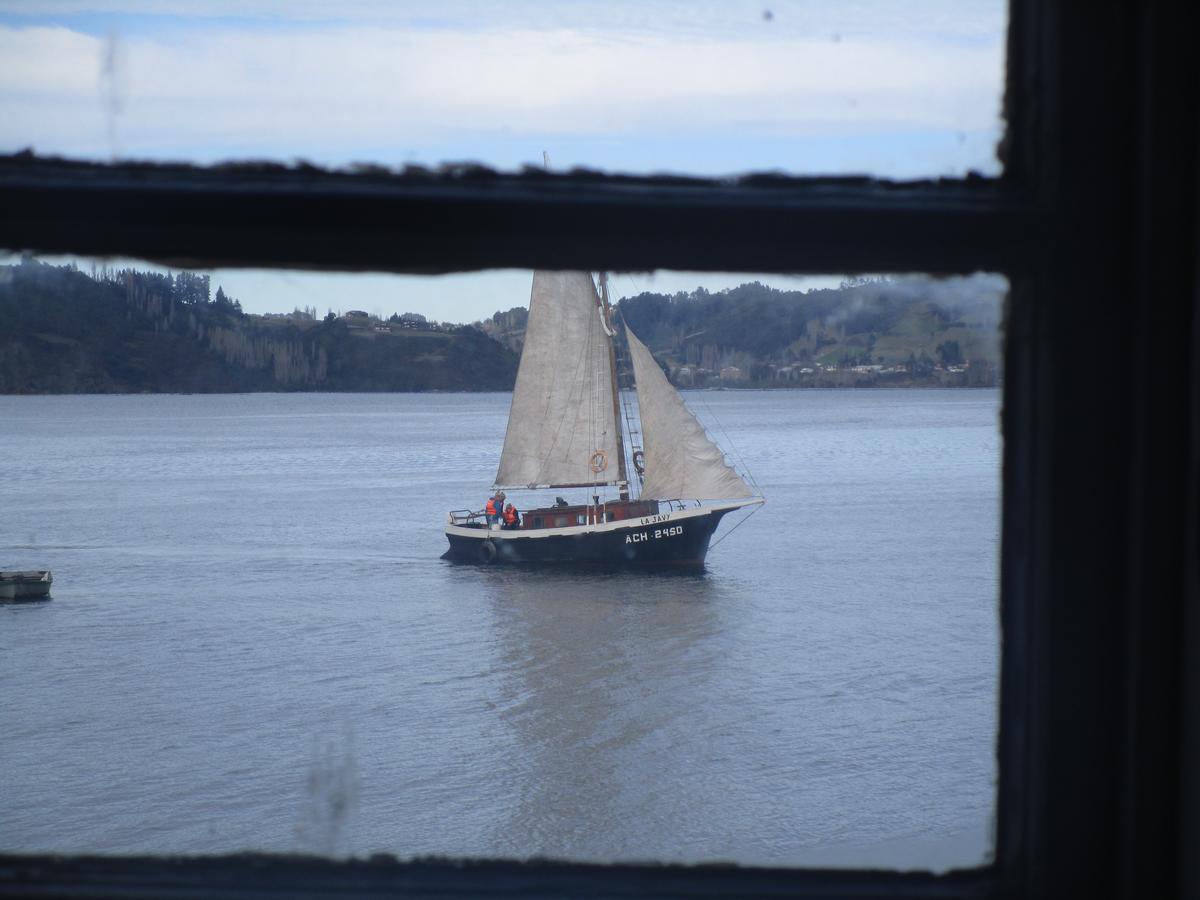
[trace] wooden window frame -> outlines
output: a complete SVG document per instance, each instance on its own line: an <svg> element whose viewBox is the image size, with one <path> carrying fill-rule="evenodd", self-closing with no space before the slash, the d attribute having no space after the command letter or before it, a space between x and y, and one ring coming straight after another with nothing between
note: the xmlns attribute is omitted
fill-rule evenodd
<svg viewBox="0 0 1200 900"><path fill-rule="evenodd" d="M283 166L92 165L19 154L0 161L0 246L44 252L141 257L183 266L239 265L428 273L495 267L803 272L1003 272L1012 284L1005 348L999 770L995 860L986 866L949 873L491 861L339 861L252 855L193 859L0 856L0 894L260 897L282 893L477 896L519 894L849 897L1200 896L1200 776L1188 762L1200 757L1200 615L1197 611L1200 488L1196 290L1197 124L1200 95L1182 4L1108 0L1088 4L1013 0L1010 12L1004 176L896 184L871 179L750 176L731 183L694 178L629 178L582 172L501 174L479 168L344 173ZM1127 368L1107 378L1097 346L1119 346Z"/></svg>

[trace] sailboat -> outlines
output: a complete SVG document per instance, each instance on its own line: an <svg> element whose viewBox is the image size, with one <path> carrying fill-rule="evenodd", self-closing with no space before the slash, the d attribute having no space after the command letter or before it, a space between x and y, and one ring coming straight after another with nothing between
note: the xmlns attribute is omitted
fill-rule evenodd
<svg viewBox="0 0 1200 900"><path fill-rule="evenodd" d="M632 411L624 409L630 435L625 435L614 342L615 330L606 275L599 273L599 288L589 272L539 271L534 272L526 332L494 490L587 490L585 502L570 503L558 495L553 505L523 510L517 528L488 523L483 511L451 510L445 532L450 546L443 559L488 564L553 563L702 567L714 532L727 513L765 502L731 466L627 323L624 327L635 384L640 430L634 429Z"/></svg>

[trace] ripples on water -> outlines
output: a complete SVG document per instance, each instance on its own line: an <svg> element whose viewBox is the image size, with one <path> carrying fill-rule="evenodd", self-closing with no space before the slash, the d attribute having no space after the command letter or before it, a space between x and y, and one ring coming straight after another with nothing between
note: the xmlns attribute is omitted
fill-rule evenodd
<svg viewBox="0 0 1200 900"><path fill-rule="evenodd" d="M315 395L0 397L0 448L7 468L0 489L0 567L53 569L53 601L0 605L0 682L6 686L0 760L6 773L0 847L12 851L203 853L247 849L606 859L735 860L749 863L952 866L978 864L990 854L997 732L999 396L995 391L719 392L688 397L703 418L714 413L770 501L715 549L703 575L521 571L455 566L440 560L446 510L482 505L503 438L509 395Z"/></svg>

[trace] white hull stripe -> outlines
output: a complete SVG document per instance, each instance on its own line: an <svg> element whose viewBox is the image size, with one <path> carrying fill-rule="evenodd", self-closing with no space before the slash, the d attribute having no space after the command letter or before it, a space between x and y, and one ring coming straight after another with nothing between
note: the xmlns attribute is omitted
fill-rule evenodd
<svg viewBox="0 0 1200 900"><path fill-rule="evenodd" d="M500 540L535 539L562 536L574 536L639 528L709 515L714 512L728 511L763 503L761 497L701 507L674 511L636 518L632 518L603 523L533 529L494 530L453 525L446 525L445 534L468 538Z"/></svg>

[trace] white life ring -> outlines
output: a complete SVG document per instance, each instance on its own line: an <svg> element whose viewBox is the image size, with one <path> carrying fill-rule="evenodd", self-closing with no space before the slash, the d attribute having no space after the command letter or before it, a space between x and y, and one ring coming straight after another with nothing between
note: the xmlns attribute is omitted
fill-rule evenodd
<svg viewBox="0 0 1200 900"><path fill-rule="evenodd" d="M639 449L633 452L633 464L638 475L645 475L645 456L643 451Z"/></svg>
<svg viewBox="0 0 1200 900"><path fill-rule="evenodd" d="M606 470L608 465L606 452L602 450L597 450L590 456L590 468L592 472L598 474Z"/></svg>

